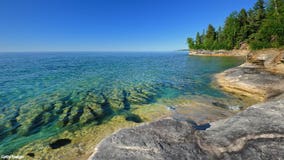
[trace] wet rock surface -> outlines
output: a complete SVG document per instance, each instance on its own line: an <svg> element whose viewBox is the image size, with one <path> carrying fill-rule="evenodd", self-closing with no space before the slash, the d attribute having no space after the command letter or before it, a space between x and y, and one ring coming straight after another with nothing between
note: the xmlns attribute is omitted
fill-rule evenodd
<svg viewBox="0 0 284 160"><path fill-rule="evenodd" d="M110 159L244 159L280 159L284 157L284 123L283 119L284 115L284 100L282 99L254 105L230 118L210 123L211 126L205 130L197 130L192 127L192 123L171 118L164 119L138 126L133 128L123 129L103 140L96 148L89 160Z"/></svg>

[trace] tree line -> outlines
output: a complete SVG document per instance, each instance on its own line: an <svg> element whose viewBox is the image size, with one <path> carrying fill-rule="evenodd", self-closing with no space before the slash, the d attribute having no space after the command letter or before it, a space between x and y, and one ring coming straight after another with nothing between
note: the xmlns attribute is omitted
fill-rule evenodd
<svg viewBox="0 0 284 160"><path fill-rule="evenodd" d="M258 49L269 48L278 48L284 46L284 0L257 0L257 1L252 8L248 10L242 9L239 12L235 11L230 14L226 19L223 26L216 29L213 25L209 24L207 30L202 33L197 32L195 39L191 38L187 38L188 47L191 49L195 49L218 50L223 49L227 50L238 49L244 44L248 44L250 48L254 50Z"/></svg>

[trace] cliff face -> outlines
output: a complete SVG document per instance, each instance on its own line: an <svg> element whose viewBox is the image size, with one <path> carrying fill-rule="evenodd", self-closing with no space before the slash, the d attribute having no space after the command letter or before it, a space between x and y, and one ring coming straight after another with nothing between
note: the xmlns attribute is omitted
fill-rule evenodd
<svg viewBox="0 0 284 160"><path fill-rule="evenodd" d="M96 148L94 153L88 160L111 159L168 159L255 159L281 159L284 155L284 123L283 119L284 115L284 100L279 100L255 105L240 113L230 118L210 123L211 127L204 131L194 129L190 124L185 121L178 121L170 118L161 120L151 123L132 128L123 129L102 141Z"/></svg>

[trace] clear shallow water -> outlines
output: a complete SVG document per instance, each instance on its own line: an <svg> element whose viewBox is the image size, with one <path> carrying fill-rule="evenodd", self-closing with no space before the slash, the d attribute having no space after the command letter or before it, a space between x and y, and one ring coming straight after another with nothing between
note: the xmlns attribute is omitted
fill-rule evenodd
<svg viewBox="0 0 284 160"><path fill-rule="evenodd" d="M48 137L62 132L67 129L72 130L76 130L87 125L99 125L107 121L115 115L120 114L124 114L126 120L137 122L142 122L138 115L131 114L131 106L144 104L155 103L160 99L174 99L180 96L185 96L190 97L196 95L203 95L217 97L226 97L223 93L211 87L211 79L213 74L234 66L238 65L243 61L233 57L190 57L184 52L153 53L149 52L141 53L83 53L0 53L0 154L7 154L32 141Z"/></svg>

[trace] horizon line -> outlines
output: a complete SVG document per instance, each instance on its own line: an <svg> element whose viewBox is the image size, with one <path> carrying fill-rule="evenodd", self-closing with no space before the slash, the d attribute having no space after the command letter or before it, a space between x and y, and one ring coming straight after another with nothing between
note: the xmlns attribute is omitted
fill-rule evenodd
<svg viewBox="0 0 284 160"><path fill-rule="evenodd" d="M0 53L16 53L33 52L42 52L40 53L47 52L171 52L180 51L184 49L177 49L175 50L32 50L28 51L30 50L16 51L0 51Z"/></svg>

